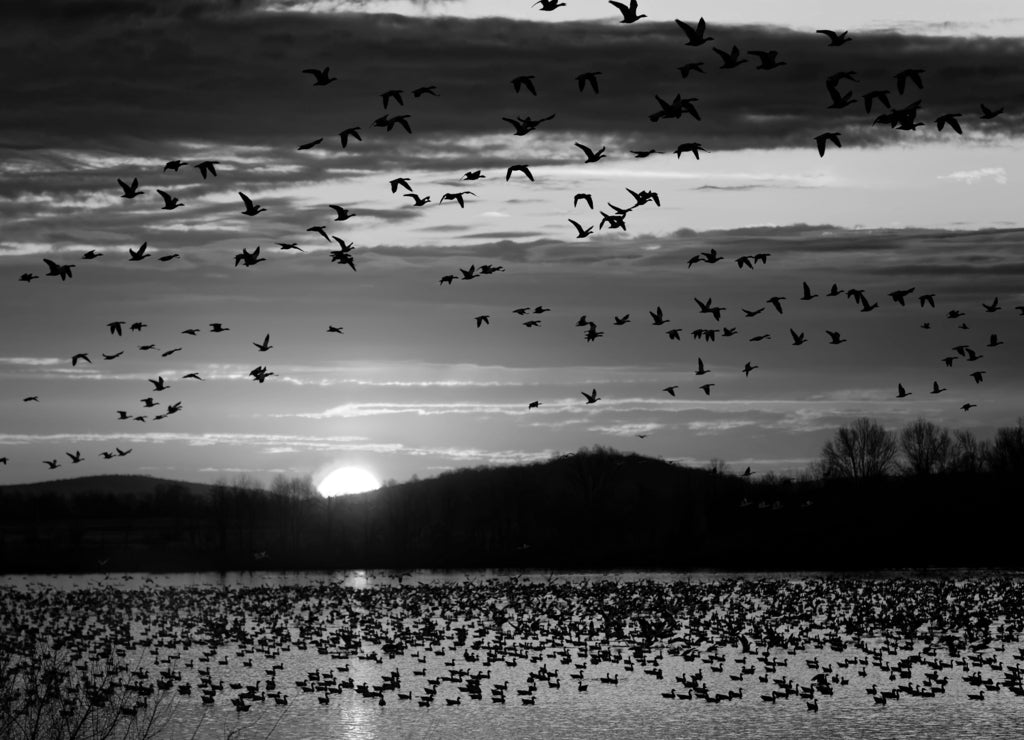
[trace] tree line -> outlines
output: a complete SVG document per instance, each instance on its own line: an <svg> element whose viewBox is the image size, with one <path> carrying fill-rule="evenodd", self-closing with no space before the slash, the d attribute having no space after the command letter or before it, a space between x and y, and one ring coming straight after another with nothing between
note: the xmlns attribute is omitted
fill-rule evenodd
<svg viewBox="0 0 1024 740"><path fill-rule="evenodd" d="M698 468L597 446L532 464L457 469L429 479L391 483L374 492L333 498L319 496L310 478L277 476L267 488L247 475L205 486L140 478L118 482L115 475L70 492L59 483L0 488L0 572L65 571L393 568L607 568L848 569L939 566L1022 566L1024 557L1016 545L1024 500L1019 491L1024 454L1024 424L999 430L988 442L918 420L898 430L887 430L868 418L838 428L822 449L820 458L800 475L737 475L720 461Z"/></svg>

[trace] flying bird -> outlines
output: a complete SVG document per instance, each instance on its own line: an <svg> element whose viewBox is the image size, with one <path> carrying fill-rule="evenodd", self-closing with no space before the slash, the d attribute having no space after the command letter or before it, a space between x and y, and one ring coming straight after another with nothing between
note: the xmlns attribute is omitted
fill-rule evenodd
<svg viewBox="0 0 1024 740"><path fill-rule="evenodd" d="M217 176L215 165L220 163L216 161L205 161L193 166L198 169L203 179L205 180L208 174L213 176Z"/></svg>
<svg viewBox="0 0 1024 740"><path fill-rule="evenodd" d="M524 88L536 97L537 94L536 89L533 83L534 75L523 75L513 78L511 81L515 92L518 93Z"/></svg>
<svg viewBox="0 0 1024 740"><path fill-rule="evenodd" d="M828 46L832 46L837 47L849 42L853 39L848 35L848 31L837 32L827 29L819 29L814 32L827 36L829 40Z"/></svg>
<svg viewBox="0 0 1024 740"><path fill-rule="evenodd" d="M629 24L633 23L642 18L647 17L646 14L638 14L638 0L631 0L628 6L616 0L607 0L619 10L623 17L620 23Z"/></svg>
<svg viewBox="0 0 1024 740"><path fill-rule="evenodd" d="M837 147L841 148L842 145L839 138L842 133L836 132L825 132L814 137L820 157L824 156L827 142L832 142Z"/></svg>
<svg viewBox="0 0 1024 740"><path fill-rule="evenodd" d="M575 79L576 79L579 91L583 92L588 83L595 94L599 93L597 78L597 76L601 74L600 72L587 72L577 75Z"/></svg>
<svg viewBox="0 0 1024 740"><path fill-rule="evenodd" d="M251 217L256 215L266 210L266 209L259 205L254 203L249 196L239 190L238 194L243 202L245 209L240 213Z"/></svg>
<svg viewBox="0 0 1024 740"><path fill-rule="evenodd" d="M687 37L686 46L699 46L714 39L706 35L706 24L705 20L702 16L695 26L691 26L685 22L675 18L675 22Z"/></svg>
<svg viewBox="0 0 1024 740"><path fill-rule="evenodd" d="M184 205L179 199L162 190L158 189L155 191L160 195L164 202L164 205L160 208L163 210L173 210Z"/></svg>
<svg viewBox="0 0 1024 740"><path fill-rule="evenodd" d="M529 169L528 165L520 164L509 166L506 172L506 181L508 181L514 172L522 172L530 181L534 181L534 177Z"/></svg>
<svg viewBox="0 0 1024 740"><path fill-rule="evenodd" d="M330 67L328 66L321 69L310 68L301 70L304 73L313 75L314 79L313 86L325 86L337 80L338 78L330 76Z"/></svg>
<svg viewBox="0 0 1024 740"><path fill-rule="evenodd" d="M118 177L117 181L123 191L121 198L132 199L146 192L139 190L139 183L137 178L134 177L130 185Z"/></svg>
<svg viewBox="0 0 1024 740"><path fill-rule="evenodd" d="M597 394L596 388L589 393L581 390L581 394L587 399L585 403L590 404L596 403L600 399Z"/></svg>

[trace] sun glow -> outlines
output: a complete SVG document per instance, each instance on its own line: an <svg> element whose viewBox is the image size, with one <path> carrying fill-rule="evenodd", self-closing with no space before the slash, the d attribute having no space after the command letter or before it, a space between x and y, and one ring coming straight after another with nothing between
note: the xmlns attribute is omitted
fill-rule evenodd
<svg viewBox="0 0 1024 740"><path fill-rule="evenodd" d="M380 487L380 481L372 474L363 468L347 466L337 468L326 475L320 482L317 487L320 494L327 497L360 493L375 490Z"/></svg>

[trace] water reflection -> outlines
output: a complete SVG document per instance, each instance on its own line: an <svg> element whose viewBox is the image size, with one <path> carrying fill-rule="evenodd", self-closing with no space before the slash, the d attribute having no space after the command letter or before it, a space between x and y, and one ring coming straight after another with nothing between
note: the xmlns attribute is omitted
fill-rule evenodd
<svg viewBox="0 0 1024 740"><path fill-rule="evenodd" d="M104 673L136 703L149 686L167 698L167 737L311 738L478 737L835 737L867 738L1018 737L1024 722L1024 592L1019 574L956 572L839 577L808 574L749 574L416 572L407 576L374 570L332 573L118 574L3 578L0 584L1 647L26 662L58 647L71 657L62 703L82 700ZM868 691L895 692L883 706Z"/></svg>

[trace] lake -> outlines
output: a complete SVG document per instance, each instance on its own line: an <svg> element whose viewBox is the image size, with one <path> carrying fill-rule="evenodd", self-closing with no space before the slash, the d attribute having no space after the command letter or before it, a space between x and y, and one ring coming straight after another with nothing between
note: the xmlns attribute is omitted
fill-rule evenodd
<svg viewBox="0 0 1024 740"><path fill-rule="evenodd" d="M8 691L17 691L0 732L5 738L28 737L27 687L59 736L75 720L117 722L115 737L218 738L639 738L1019 738L1024 727L1024 583L1019 573L965 572L817 574L405 572L347 572L342 573L116 574L0 577L0 614Z"/></svg>

